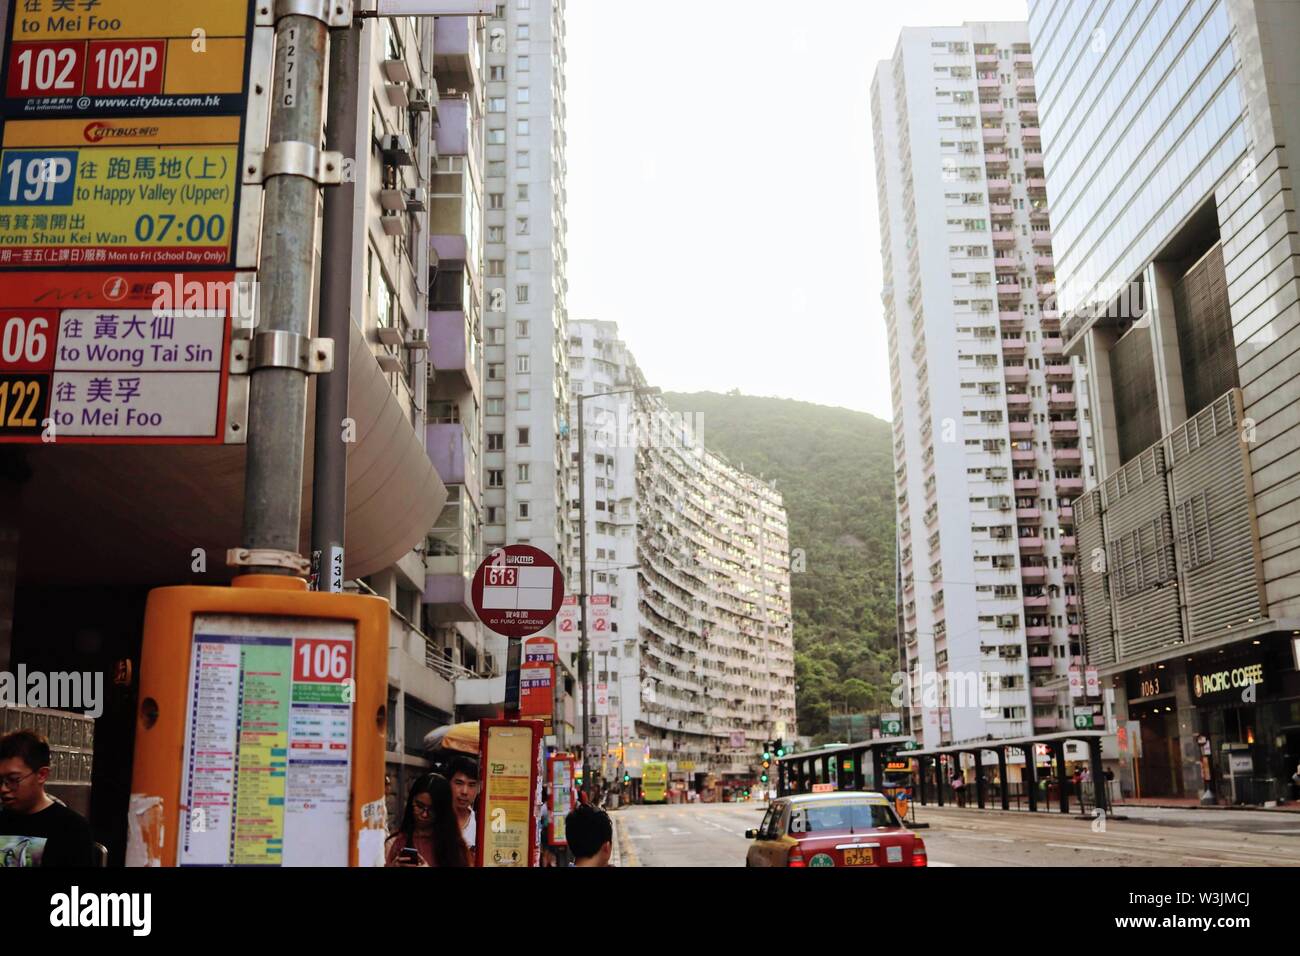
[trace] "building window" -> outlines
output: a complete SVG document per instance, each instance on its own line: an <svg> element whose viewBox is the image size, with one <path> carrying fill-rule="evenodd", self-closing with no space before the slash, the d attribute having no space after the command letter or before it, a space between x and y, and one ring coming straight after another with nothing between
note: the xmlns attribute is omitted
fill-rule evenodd
<svg viewBox="0 0 1300 956"><path fill-rule="evenodd" d="M522 520L528 520L530 517L530 503L526 501L522 501L518 503L518 518Z"/></svg>
<svg viewBox="0 0 1300 956"><path fill-rule="evenodd" d="M504 488L504 470L500 469L489 469L487 472L487 484L489 488Z"/></svg>
<svg viewBox="0 0 1300 956"><path fill-rule="evenodd" d="M504 364L500 363L490 363L487 367L487 379L490 381L502 381L505 379Z"/></svg>
<svg viewBox="0 0 1300 956"><path fill-rule="evenodd" d="M504 208L504 195L499 193L491 193L488 197L490 209L498 210Z"/></svg>
<svg viewBox="0 0 1300 956"><path fill-rule="evenodd" d="M490 67L490 81L503 81L506 79L504 66L498 65Z"/></svg>
<svg viewBox="0 0 1300 956"><path fill-rule="evenodd" d="M517 57L516 66L517 72L525 72L530 70L529 55L519 55Z"/></svg>
<svg viewBox="0 0 1300 956"><path fill-rule="evenodd" d="M530 168L530 156L528 151L517 151L516 167L522 169Z"/></svg>
<svg viewBox="0 0 1300 956"><path fill-rule="evenodd" d="M499 243L504 242L504 226L489 226L487 232L487 241Z"/></svg>
<svg viewBox="0 0 1300 956"><path fill-rule="evenodd" d="M504 414L504 399L500 398L489 398L485 400L485 414L499 416Z"/></svg>
<svg viewBox="0 0 1300 956"><path fill-rule="evenodd" d="M530 132L530 122L528 118L519 118L517 121L517 135L522 136L527 136Z"/></svg>
<svg viewBox="0 0 1300 956"><path fill-rule="evenodd" d="M518 104L526 104L530 103L530 89L527 87L519 87L517 90L517 95L516 99Z"/></svg>
<svg viewBox="0 0 1300 956"><path fill-rule="evenodd" d="M526 320L518 320L516 323L516 332L517 338L525 338L529 337L529 322Z"/></svg>
<svg viewBox="0 0 1300 956"><path fill-rule="evenodd" d="M531 393L527 391L517 391L517 398L516 409L520 411L531 410Z"/></svg>
<svg viewBox="0 0 1300 956"><path fill-rule="evenodd" d="M487 433L487 451L504 451L504 433Z"/></svg>
<svg viewBox="0 0 1300 956"><path fill-rule="evenodd" d="M489 145L506 145L506 132L504 128L499 129L490 129L488 132L488 139L487 141Z"/></svg>
<svg viewBox="0 0 1300 956"><path fill-rule="evenodd" d="M517 217L516 222L516 231L517 235L529 235L529 217L523 216L525 217Z"/></svg>
<svg viewBox="0 0 1300 956"><path fill-rule="evenodd" d="M525 284L516 286L517 300L517 304L527 304L529 301L529 286Z"/></svg>
<svg viewBox="0 0 1300 956"><path fill-rule="evenodd" d="M517 358L517 372L521 374L528 374L530 371L530 355L519 355Z"/></svg>
<svg viewBox="0 0 1300 956"><path fill-rule="evenodd" d="M528 446L530 443L530 429L526 427L518 428L518 439L517 444L520 446Z"/></svg>
<svg viewBox="0 0 1300 956"><path fill-rule="evenodd" d="M521 201L528 201L529 198L528 183L521 183L517 185L517 199Z"/></svg>
<svg viewBox="0 0 1300 956"><path fill-rule="evenodd" d="M503 509L498 506L488 506L486 510L487 514L487 524L494 525L503 523L502 518Z"/></svg>
<svg viewBox="0 0 1300 956"><path fill-rule="evenodd" d="M531 261L530 253L526 251L521 251L517 253L517 268L521 270L526 270L530 269Z"/></svg>
<svg viewBox="0 0 1300 956"><path fill-rule="evenodd" d="M504 97L490 97L488 100L488 113L502 113L506 112L506 101Z"/></svg>
<svg viewBox="0 0 1300 956"><path fill-rule="evenodd" d="M487 274L490 276L504 276L505 272L505 265L504 260L496 259L489 259L487 263Z"/></svg>
<svg viewBox="0 0 1300 956"><path fill-rule="evenodd" d="M521 463L517 465L517 481L521 483L530 482L530 464L526 463Z"/></svg>
<svg viewBox="0 0 1300 956"><path fill-rule="evenodd" d="M530 40L530 29L528 24L520 24L517 28L517 39L523 41Z"/></svg>

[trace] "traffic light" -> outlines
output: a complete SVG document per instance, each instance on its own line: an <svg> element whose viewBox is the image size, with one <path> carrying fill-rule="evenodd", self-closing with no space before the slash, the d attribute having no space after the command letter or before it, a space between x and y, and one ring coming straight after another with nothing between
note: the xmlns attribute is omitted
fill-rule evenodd
<svg viewBox="0 0 1300 956"><path fill-rule="evenodd" d="M626 784L630 782L630 773L625 772L623 776L623 783Z"/></svg>
<svg viewBox="0 0 1300 956"><path fill-rule="evenodd" d="M769 761L772 755L772 751L775 750L775 742L770 740L764 741L762 757L764 761Z"/></svg>
<svg viewBox="0 0 1300 956"><path fill-rule="evenodd" d="M786 751L784 745L783 740L778 740L774 742L774 748L776 752L776 756L779 758L785 756Z"/></svg>

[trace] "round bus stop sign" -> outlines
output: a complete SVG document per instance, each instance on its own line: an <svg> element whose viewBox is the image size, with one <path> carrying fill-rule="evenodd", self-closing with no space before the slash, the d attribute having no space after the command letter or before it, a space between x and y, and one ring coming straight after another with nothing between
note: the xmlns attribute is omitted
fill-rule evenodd
<svg viewBox="0 0 1300 956"><path fill-rule="evenodd" d="M508 545L492 552L478 567L472 582L471 593L474 609L480 620L490 630L510 638L523 638L542 630L554 621L561 607L564 590L563 576L556 562L545 552L528 545Z"/></svg>

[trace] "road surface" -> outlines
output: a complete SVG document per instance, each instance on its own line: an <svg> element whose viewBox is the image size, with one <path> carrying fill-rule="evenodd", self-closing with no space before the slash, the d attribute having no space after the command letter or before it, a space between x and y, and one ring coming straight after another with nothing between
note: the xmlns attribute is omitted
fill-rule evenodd
<svg viewBox="0 0 1300 956"><path fill-rule="evenodd" d="M917 807L917 820L931 825L918 831L925 841L931 866L1080 866L1084 867L1199 866L1300 866L1300 814L1258 811L1134 808L1121 808L1124 819L1092 820L1078 817L952 808ZM743 867L749 842L743 832L758 825L766 808L760 803L630 806L614 812L621 866Z"/></svg>

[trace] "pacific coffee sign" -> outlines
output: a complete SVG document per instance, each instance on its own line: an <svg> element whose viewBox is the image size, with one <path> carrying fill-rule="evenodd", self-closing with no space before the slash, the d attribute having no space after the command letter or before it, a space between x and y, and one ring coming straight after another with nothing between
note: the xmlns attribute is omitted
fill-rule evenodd
<svg viewBox="0 0 1300 956"><path fill-rule="evenodd" d="M1249 661L1213 669L1198 669L1191 672L1190 679L1193 699L1197 701L1234 698L1253 701L1256 694L1265 681L1264 663L1260 661Z"/></svg>

